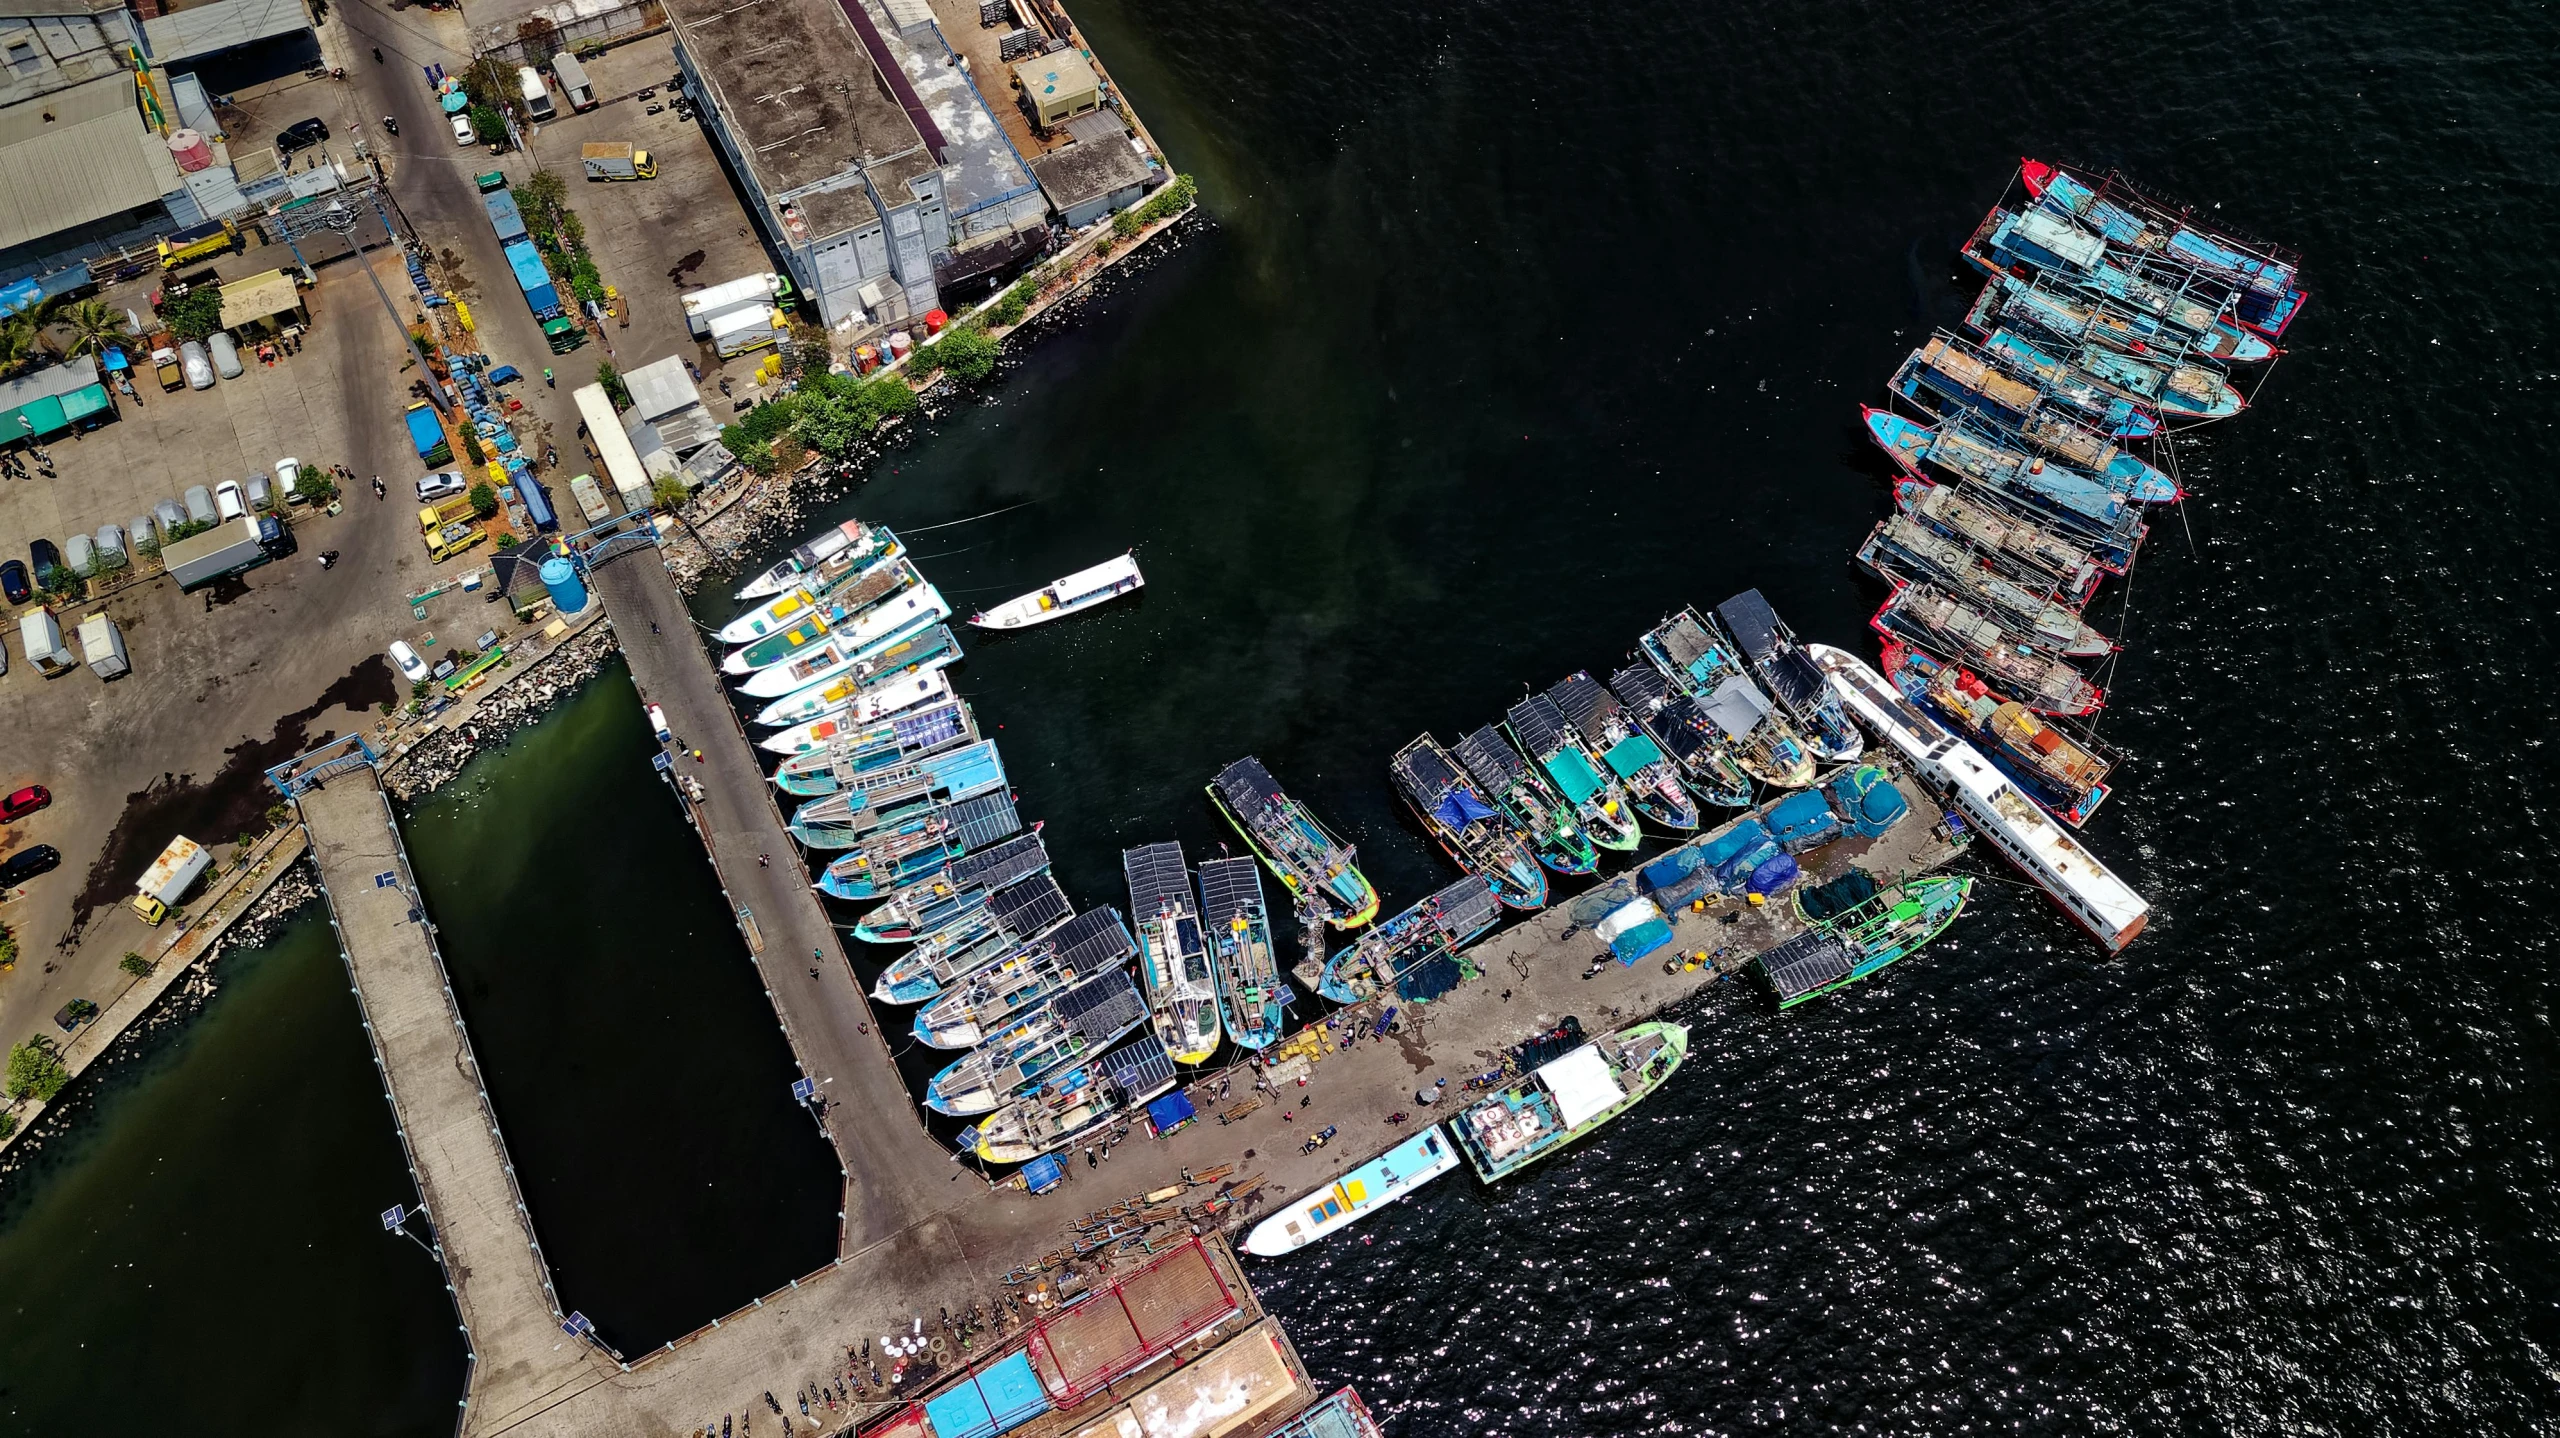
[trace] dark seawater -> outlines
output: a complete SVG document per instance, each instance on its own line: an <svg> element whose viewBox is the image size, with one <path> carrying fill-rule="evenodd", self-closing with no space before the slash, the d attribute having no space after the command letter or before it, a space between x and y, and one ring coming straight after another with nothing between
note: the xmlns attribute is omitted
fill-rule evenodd
<svg viewBox="0 0 2560 1438"><path fill-rule="evenodd" d="M1221 762L1251 751L1360 845L1400 905L1447 871L1396 809L1384 758L1418 729L1447 737L1495 715L1523 686L1603 667L1667 607L1757 585L1803 633L1871 651L1862 624L1881 595L1848 561L1887 501L1855 410L1930 327L1970 299L1953 248L1998 197L2021 152L2126 169L2306 255L2313 299L2255 410L2181 448L2185 520L2164 514L2131 586L2092 610L2130 644L2102 730L2129 757L2088 839L2155 904L2151 932L2106 962L2037 898L1990 884L1948 940L1887 977L1779 1018L1746 993L1705 1005L1691 1063L1671 1089L1571 1156L1492 1192L1455 1177L1345 1243L1260 1272L1321 1382L1356 1382L1398 1435L2073 1431L2531 1432L2560 1423L2555 1320L2549 737L2560 29L2546 6L1298 6L1083 1L1077 15L1158 133L1204 187L1213 219L1027 352L983 402L893 452L847 512L886 520L958 605L986 604L1136 544L1150 580L1142 599L972 652L958 672L1085 903L1119 900L1119 846L1174 835L1199 855L1222 837L1199 788ZM689 837L646 816L651 790L610 757L585 768L566 727L532 731L517 816L540 833L545 802L629 806L578 842L522 850L514 868L446 873L415 834L448 939L485 985L470 1008L519 1147L556 1136L564 1160L535 1201L568 1298L627 1335L690 1327L797 1263L797 1245L832 1218L835 1178L765 1093L771 1034L718 911L668 880ZM100 1252L0 1287L119 1354L144 1352L169 1326L100 1296L123 1255ZM362 1359L405 1389L452 1382L451 1354L384 1317L420 1293L394 1283L347 1284L332 1332L389 1334ZM585 971L679 932L586 1030L563 1027L598 999L533 967L545 935L575 943ZM302 1320L285 1299L165 1262L166 1281L240 1326ZM59 1167L13 1184L0 1249L98 1169L66 1148ZM392 1152L359 1062L346 1077L350 1127L308 1126L314 1151ZM345 1004L271 1010L279 1042L362 1056ZM228 1238L242 1260L287 1266L302 1232L245 1204ZM274 1370L243 1366L200 1377L236 1410L282 1391ZM670 1134L775 1156L750 1162L658 1162ZM195 1182L268 1182L251 1152L203 1154ZM689 1062L747 1144L696 1129ZM58 1393L77 1354L33 1372L8 1359L15 1391ZM166 1224L142 1228L136 1259L184 1252ZM615 1211L577 1165L622 1165ZM383 1185L347 1182L333 1203L369 1214ZM620 848L674 845L625 877ZM267 1432L343 1431L279 1412Z"/></svg>

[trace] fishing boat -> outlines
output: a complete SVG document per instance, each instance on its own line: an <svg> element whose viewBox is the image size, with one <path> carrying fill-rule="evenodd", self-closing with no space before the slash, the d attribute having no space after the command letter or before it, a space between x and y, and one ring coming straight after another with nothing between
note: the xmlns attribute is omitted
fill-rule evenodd
<svg viewBox="0 0 2560 1438"><path fill-rule="evenodd" d="M1043 1078L1065 1066L1100 1054L1145 1023L1148 1010L1127 973L1111 970L1064 989L1020 1021L1005 1028L939 1071L927 1084L926 1106L946 1115L968 1116L988 1113L1028 1093Z"/></svg>
<svg viewBox="0 0 2560 1438"><path fill-rule="evenodd" d="M1610 677L1609 688L1627 708L1637 726L1654 741L1677 768L1683 782L1704 802L1728 808L1747 807L1753 799L1753 782L1734 759L1724 737L1693 699L1672 691L1668 678L1648 663L1626 665Z"/></svg>
<svg viewBox="0 0 2560 1438"><path fill-rule="evenodd" d="M796 810L785 828L797 842L823 852L856 847L866 835L921 814L947 809L951 804L1006 787L1007 777L993 740L982 742L875 771L858 786L807 801Z"/></svg>
<svg viewBox="0 0 2560 1438"><path fill-rule="evenodd" d="M787 757L772 777L778 789L797 797L820 797L860 785L865 774L979 741L980 737L969 705L957 699L892 716L872 725L840 733L820 747Z"/></svg>
<svg viewBox="0 0 2560 1438"><path fill-rule="evenodd" d="M1562 1151L1623 1113L1661 1086L1684 1061L1689 1034L1685 1024L1649 1021L1593 1040L1531 1070L1512 1086L1458 1113L1447 1126L1458 1148L1483 1181L1491 1184Z"/></svg>
<svg viewBox="0 0 2560 1438"><path fill-rule="evenodd" d="M1907 698L1939 715L2059 821L2080 828L2111 792L2105 781L2115 760L2092 741L2073 737L1988 686L1970 672L1902 643L1884 644L1881 671Z"/></svg>
<svg viewBox="0 0 2560 1438"><path fill-rule="evenodd" d="M2139 439L2154 437L2165 431L2156 409L2138 403L2101 384L2062 357L2058 350L2049 350L2004 327L1985 336L1979 348L2009 374L2037 387L2048 399L2073 409L2112 437Z"/></svg>
<svg viewBox="0 0 2560 1438"><path fill-rule="evenodd" d="M1616 778L1600 767L1560 710L1543 695L1531 694L1508 708L1502 725L1521 753L1564 800L1584 833L1596 847L1621 852L1634 849L1641 841L1641 828Z"/></svg>
<svg viewBox="0 0 2560 1438"><path fill-rule="evenodd" d="M1662 827L1682 833L1695 831L1700 820L1698 807L1672 763L1654 740L1637 727L1623 704L1586 671L1578 671L1548 689L1546 697L1562 713L1602 767L1617 781L1638 814Z"/></svg>
<svg viewBox="0 0 2560 1438"><path fill-rule="evenodd" d="M759 747L787 756L822 746L850 729L860 728L912 707L951 699L951 690L937 673L963 657L949 626L937 625L891 645L829 681L777 699L759 709L751 722L764 727L784 726L783 731L759 741Z"/></svg>
<svg viewBox="0 0 2560 1438"><path fill-rule="evenodd" d="M1927 944L1953 923L1968 899L1975 881L1971 876L1927 876L1881 887L1867 872L1853 868L1834 880L1797 889L1793 903L1798 915L1811 926L1808 931L1756 956L1752 964L1783 1010L1869 976Z"/></svg>
<svg viewBox="0 0 2560 1438"><path fill-rule="evenodd" d="M2084 608L2109 570L2084 544L2040 524L1991 495L1957 486L1935 484L1923 479L1905 477L1894 482L1897 511L2008 565L2043 577L2066 603Z"/></svg>
<svg viewBox="0 0 2560 1438"><path fill-rule="evenodd" d="M1991 277L1963 322L1976 333L1987 333L2005 323L2021 325L2064 343L2094 342L2122 352L2173 360L2192 357L2219 366L2267 361L2277 352L2267 338L2226 322L2206 319L2200 333L2188 327L2193 319L2213 312L2202 303L2187 308L2174 293L2133 276L2107 275L2094 283L2073 284L2042 272L2028 277L2005 273Z"/></svg>
<svg viewBox="0 0 2560 1438"><path fill-rule="evenodd" d="M872 529L879 542L842 551L839 557L798 575L771 597L750 607L714 635L722 644L745 645L799 622L802 617L821 610L821 603L904 559L904 548L884 529Z"/></svg>
<svg viewBox="0 0 2560 1438"><path fill-rule="evenodd" d="M738 688L747 697L774 700L825 687L832 679L863 674L865 662L901 640L949 617L950 606L930 583L906 590L834 632L824 644L786 661L748 674Z"/></svg>
<svg viewBox="0 0 2560 1438"><path fill-rule="evenodd" d="M1246 1251L1260 1257L1281 1257L1348 1227L1371 1213L1415 1191L1460 1165L1458 1153L1435 1122L1331 1183L1282 1206L1250 1231L1244 1245Z"/></svg>
<svg viewBox="0 0 2560 1438"><path fill-rule="evenodd" d="M2247 333L2230 320L2241 298L2230 284L2213 282L2191 270L2110 252L2102 238L2086 231L2067 217L2038 206L2019 213L1995 206L1965 245L1965 257L1996 280L2047 280L2054 289L2165 326L2162 339L2198 343L2228 327L2234 336ZM2235 339L2228 344L2236 352L2257 353L2257 344L2242 345Z"/></svg>
<svg viewBox="0 0 2560 1438"><path fill-rule="evenodd" d="M1324 998L1347 1005L1388 994L1405 1003L1425 1003L1448 992L1473 973L1472 965L1460 957L1460 950L1492 930L1500 921L1501 907L1483 876L1469 874L1365 933L1326 960L1317 989Z"/></svg>
<svg viewBox="0 0 2560 1438"><path fill-rule="evenodd" d="M1203 1065L1217 1049L1221 1036L1216 980L1187 862L1178 843L1164 842L1123 850L1124 871L1139 951L1139 973L1147 993L1157 1035L1177 1064Z"/></svg>
<svg viewBox="0 0 2560 1438"><path fill-rule="evenodd" d="M1018 1163L1070 1146L1175 1087L1179 1072L1159 1040L1149 1033L1095 1060L1073 1065L1041 1081L1028 1093L986 1118L966 1135L963 1142L984 1162Z"/></svg>
<svg viewBox="0 0 2560 1438"><path fill-rule="evenodd" d="M923 1005L912 1023L912 1034L934 1048L972 1049L994 1033L1083 978L1119 969L1136 951L1136 944L1118 910L1107 907L1089 910L962 979Z"/></svg>
<svg viewBox="0 0 2560 1438"><path fill-rule="evenodd" d="M1900 584L1870 623L1884 638L1904 638L1994 676L2031 707L2046 713L2084 715L2096 712L2103 704L2103 691L2061 658L2013 641L2001 626L1975 608L1923 581Z"/></svg>
<svg viewBox="0 0 2560 1438"><path fill-rule="evenodd" d="M1281 975L1257 865L1251 858L1223 858L1202 863L1198 871L1202 919L1208 940L1223 1027L1228 1036L1250 1052L1264 1049L1281 1038L1290 991Z"/></svg>
<svg viewBox="0 0 2560 1438"><path fill-rule="evenodd" d="M1086 609L1142 587L1144 582L1132 552L1062 578L1042 588L973 615L968 623L979 628L1010 630L1031 627Z"/></svg>
<svg viewBox="0 0 2560 1438"><path fill-rule="evenodd" d="M2308 295L2297 287L2298 265L2280 251L2192 225L2186 215L2143 195L2120 176L2092 179L2061 166L2030 159L2022 160L2021 178L2028 193L2044 208L2071 216L2094 229L2109 242L2137 254L2154 256L2224 280L2240 288L2234 318L2258 333L2278 339L2299 312Z"/></svg>
<svg viewBox="0 0 2560 1438"><path fill-rule="evenodd" d="M785 558L738 589L734 597L742 603L779 594L810 576L843 571L881 561L904 551L896 536L885 527L869 525L857 520L846 522L811 537L793 549Z"/></svg>
<svg viewBox="0 0 2560 1438"><path fill-rule="evenodd" d="M1864 752L1864 737L1802 648L1795 635L1757 588L1743 591L1716 606L1715 616L1725 634L1734 642L1760 684L1796 722L1823 762L1854 763Z"/></svg>
<svg viewBox="0 0 2560 1438"><path fill-rule="evenodd" d="M1889 384L1934 419L1948 420L1958 411L1970 411L2025 445L2087 472L2112 491L2141 503L2172 502L2182 495L2175 481L2092 426L2073 418L2067 407L2047 402L2039 391L1996 366L1986 353L1956 337L1941 334L1914 352Z"/></svg>
<svg viewBox="0 0 2560 1438"><path fill-rule="evenodd" d="M1485 876L1504 905L1532 911L1544 907L1548 892L1546 877L1525 831L1485 796L1429 734L1412 740L1390 760L1390 774L1399 792L1423 826L1449 857L1467 871Z"/></svg>
<svg viewBox="0 0 2560 1438"><path fill-rule="evenodd" d="M1690 696L1725 739L1742 769L1758 780L1783 788L1805 788L1814 781L1816 761L1812 746L1750 677L1731 642L1694 609L1685 607L1642 637L1638 646L1678 692Z"/></svg>
<svg viewBox="0 0 2560 1438"><path fill-rule="evenodd" d="M1259 858L1302 904L1319 910L1334 928L1354 928L1374 920L1380 903L1377 892L1359 868L1356 849L1339 841L1303 806L1285 793L1258 758L1247 756L1223 768L1207 788L1211 798Z"/></svg>
<svg viewBox="0 0 2560 1438"><path fill-rule="evenodd" d="M2044 520L2065 528L2115 572L2122 572L2148 530L2140 509L2087 477L2010 450L1954 421L1932 428L1880 409L1862 406L1862 417L1873 441L1908 474L1920 478L1924 461L1980 490L2028 509Z"/></svg>
<svg viewBox="0 0 2560 1438"><path fill-rule="evenodd" d="M1054 878L1045 872L1021 878L988 894L984 901L940 926L892 962L874 982L871 996L883 1003L902 1005L923 1003L969 975L1059 927L1073 917L1073 910Z"/></svg>
<svg viewBox="0 0 2560 1438"><path fill-rule="evenodd" d="M829 896L848 901L877 899L957 858L1019 833L1022 825L1009 792L1001 789L903 818L899 822L866 832L857 846L829 862L816 887Z"/></svg>
<svg viewBox="0 0 2560 1438"><path fill-rule="evenodd" d="M1490 723L1462 738L1451 752L1488 797L1529 837L1540 863L1556 873L1572 875L1592 873L1598 865L1598 854L1571 808L1522 759Z"/></svg>
<svg viewBox="0 0 2560 1438"><path fill-rule="evenodd" d="M911 564L901 559L878 568L822 598L815 598L798 621L742 644L723 659L723 671L733 676L744 675L779 664L819 643L830 631L859 622L862 617L923 582Z"/></svg>
<svg viewBox="0 0 2560 1438"><path fill-rule="evenodd" d="M984 903L992 892L1020 879L1049 871L1050 859L1036 825L1032 831L955 860L899 888L865 914L852 931L858 939L873 943L919 943Z"/></svg>
<svg viewBox="0 0 2560 1438"><path fill-rule="evenodd" d="M1896 512L1879 523L1858 552L1857 559L1888 584L1925 579L1978 606L2017 639L2074 657L2097 657L2113 652L2116 646L2052 593L2051 588L2002 570L1995 561Z"/></svg>

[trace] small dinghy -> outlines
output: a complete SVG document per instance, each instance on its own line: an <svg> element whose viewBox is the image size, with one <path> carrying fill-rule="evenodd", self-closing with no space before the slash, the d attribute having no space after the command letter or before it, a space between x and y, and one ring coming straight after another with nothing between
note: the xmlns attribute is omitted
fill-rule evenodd
<svg viewBox="0 0 2560 1438"><path fill-rule="evenodd" d="M1045 587L973 615L968 623L978 628L1009 630L1031 627L1101 603L1119 595L1143 587L1144 581L1131 552L1058 580Z"/></svg>

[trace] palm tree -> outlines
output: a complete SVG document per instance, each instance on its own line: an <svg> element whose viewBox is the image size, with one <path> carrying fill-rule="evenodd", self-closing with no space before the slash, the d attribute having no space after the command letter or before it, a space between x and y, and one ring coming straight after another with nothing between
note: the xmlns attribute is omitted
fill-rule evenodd
<svg viewBox="0 0 2560 1438"><path fill-rule="evenodd" d="M42 350L39 328L31 319L23 315L12 315L0 319L0 375L14 375L27 367Z"/></svg>
<svg viewBox="0 0 2560 1438"><path fill-rule="evenodd" d="M127 329L123 312L98 300L83 300L69 306L54 319L70 339L68 355L102 352L109 342L122 337Z"/></svg>

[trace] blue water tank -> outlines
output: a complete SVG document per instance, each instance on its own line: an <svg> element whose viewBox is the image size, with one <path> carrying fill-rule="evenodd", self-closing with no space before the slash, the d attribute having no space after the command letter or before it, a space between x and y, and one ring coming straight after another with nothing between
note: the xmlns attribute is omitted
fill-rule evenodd
<svg viewBox="0 0 2560 1438"><path fill-rule="evenodd" d="M588 604L588 593L572 562L566 558L555 556L541 563L539 574L558 612L565 616L581 613Z"/></svg>

